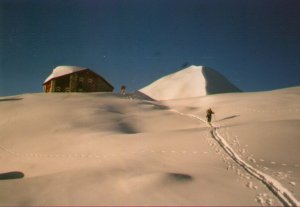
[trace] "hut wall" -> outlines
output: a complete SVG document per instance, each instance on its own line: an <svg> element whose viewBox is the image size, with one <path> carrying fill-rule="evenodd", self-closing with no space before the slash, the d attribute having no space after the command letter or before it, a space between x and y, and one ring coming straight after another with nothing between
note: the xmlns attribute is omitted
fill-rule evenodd
<svg viewBox="0 0 300 207"><path fill-rule="evenodd" d="M108 92L112 91L112 89L104 80L94 73L88 70L84 71L82 71L78 72L78 85L77 83L78 90L76 91L83 92L100 92L100 91L104 92Z"/></svg>
<svg viewBox="0 0 300 207"><path fill-rule="evenodd" d="M96 88L97 86L97 91L100 91L109 92L113 91L113 88L106 83L102 78L98 77L97 78L97 84Z"/></svg>
<svg viewBox="0 0 300 207"><path fill-rule="evenodd" d="M56 81L54 78L52 81L51 79L50 86L50 92L54 92L55 90L55 85Z"/></svg>
<svg viewBox="0 0 300 207"><path fill-rule="evenodd" d="M66 76L59 77L54 80L56 80L55 83L54 92L70 92L70 75L66 75Z"/></svg>
<svg viewBox="0 0 300 207"><path fill-rule="evenodd" d="M45 93L50 92L51 92L51 81L43 85L43 88L44 92L47 92Z"/></svg>
<svg viewBox="0 0 300 207"><path fill-rule="evenodd" d="M78 91L77 87L78 89L78 74L76 73L74 73L70 75L70 83L69 88L70 86L70 92L76 92Z"/></svg>
<svg viewBox="0 0 300 207"><path fill-rule="evenodd" d="M56 78L44 84L44 91L47 92L109 92L113 91L113 87L108 83L101 77L95 73L89 70L84 70L78 72L59 77Z"/></svg>

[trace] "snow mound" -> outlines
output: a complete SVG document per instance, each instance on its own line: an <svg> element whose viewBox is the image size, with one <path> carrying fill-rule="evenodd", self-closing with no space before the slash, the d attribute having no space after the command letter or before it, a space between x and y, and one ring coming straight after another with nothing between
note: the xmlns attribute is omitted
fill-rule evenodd
<svg viewBox="0 0 300 207"><path fill-rule="evenodd" d="M265 92L236 93L163 101L155 101L133 98L111 93L53 93L25 94L7 97L0 97L0 206L186 206L299 206L300 190L300 158L299 154L300 138L300 87ZM215 113L212 120L212 128L205 121L206 111L210 106Z"/></svg>
<svg viewBox="0 0 300 207"><path fill-rule="evenodd" d="M54 78L62 76L76 72L83 70L86 70L87 68L75 66L59 66L55 68L54 68L52 72L47 78L44 82L45 83L49 81Z"/></svg>
<svg viewBox="0 0 300 207"><path fill-rule="evenodd" d="M222 75L213 69L202 66L194 66L194 65L174 73L163 77L159 79L147 86L138 91L154 99L159 100L166 100L186 98L204 96L211 94L223 93L234 92L238 92L242 91L235 86Z"/></svg>

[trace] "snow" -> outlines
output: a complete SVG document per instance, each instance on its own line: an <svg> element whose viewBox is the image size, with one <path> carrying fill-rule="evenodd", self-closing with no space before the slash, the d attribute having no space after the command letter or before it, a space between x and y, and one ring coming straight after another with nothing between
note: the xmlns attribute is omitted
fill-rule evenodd
<svg viewBox="0 0 300 207"><path fill-rule="evenodd" d="M194 66L194 65L177 72L163 77L154 82L147 86L139 90L139 91L152 98L156 100L165 100L186 98L203 96L211 94L231 92L239 92L240 90L231 83L222 75L216 71L212 69L202 66Z"/></svg>
<svg viewBox="0 0 300 207"><path fill-rule="evenodd" d="M227 142L225 138L221 135L219 133L217 129L220 127L214 124L212 126L211 132L210 130L212 136L229 156L241 167L245 169L248 173L256 178L266 185L277 197L285 206L300 206L300 202L295 198L293 194L274 178L264 173L258 169L252 166L243 160L243 158L236 152L233 149ZM205 121L201 118L192 114L185 114L175 110L171 110L183 116L186 116L198 119L203 122ZM253 183L252 182L248 182L246 186L249 188L252 188L257 189L257 186L253 187ZM257 161L251 157L249 157L248 160L254 163ZM272 164L276 164L276 162L271 162ZM295 185L295 182L292 183Z"/></svg>
<svg viewBox="0 0 300 207"><path fill-rule="evenodd" d="M167 205L178 206L182 205L199 206L209 205L246 206L268 205L277 206L299 206L300 190L299 184L300 180L299 132L300 116L300 86L274 91L246 93L232 93L159 101L121 96L110 93L86 93L23 94L12 97L0 97L0 205L21 206L60 206L123 205L127 206L136 205ZM206 108L211 108L215 113L211 128L205 121Z"/></svg>
<svg viewBox="0 0 300 207"><path fill-rule="evenodd" d="M88 69L86 68L75 66L59 66L55 68L54 68L52 72L46 79L44 82L45 83L53 79L54 78L55 78L69 74L83 70L84 70Z"/></svg>

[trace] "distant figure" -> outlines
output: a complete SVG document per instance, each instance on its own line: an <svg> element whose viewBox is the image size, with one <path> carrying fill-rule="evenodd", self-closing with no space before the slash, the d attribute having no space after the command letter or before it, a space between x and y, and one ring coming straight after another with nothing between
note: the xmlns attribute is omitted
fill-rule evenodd
<svg viewBox="0 0 300 207"><path fill-rule="evenodd" d="M211 108L209 108L206 113L207 121L211 126L212 113L213 115L214 113Z"/></svg>
<svg viewBox="0 0 300 207"><path fill-rule="evenodd" d="M126 86L122 85L121 88L120 93L121 95L125 95L126 93Z"/></svg>

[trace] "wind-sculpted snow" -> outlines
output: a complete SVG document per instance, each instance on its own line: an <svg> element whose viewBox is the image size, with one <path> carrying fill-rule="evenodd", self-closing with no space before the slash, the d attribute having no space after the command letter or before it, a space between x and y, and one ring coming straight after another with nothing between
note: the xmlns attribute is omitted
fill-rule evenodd
<svg viewBox="0 0 300 207"><path fill-rule="evenodd" d="M121 205L176 206L186 205L193 206L253 206L262 205L277 206L284 205L289 206L298 205L300 176L299 141L300 100L299 87L277 91L254 93L235 93L165 101L145 100L141 97L125 96L109 93L98 93L80 94L76 93L44 94L25 94L14 97L2 97L0 103L0 176L0 205L11 206L98 206L102 205L113 206ZM212 123L214 128L208 126L205 119L205 110L210 107L215 113Z"/></svg>
<svg viewBox="0 0 300 207"><path fill-rule="evenodd" d="M219 126L212 125L212 127L210 131L212 136L229 156L243 168L252 175L259 180L265 184L278 198L282 203L285 206L300 206L300 203L289 190L288 190L277 180L266 174L255 168L243 160L232 148L226 141L218 132L218 130L217 130ZM176 110L172 109L170 111L180 114L180 115L189 117L200 120L200 121L205 122L205 120L204 119L192 114L185 114Z"/></svg>
<svg viewBox="0 0 300 207"><path fill-rule="evenodd" d="M202 69L202 73L206 81L206 85L205 87L207 92L205 93L210 94L216 94L232 92L240 92L242 91L238 88L227 79L223 75L212 69L211 68L203 67Z"/></svg>
<svg viewBox="0 0 300 207"><path fill-rule="evenodd" d="M280 182L268 175L260 171L244 161L230 146L222 136L218 133L217 128L215 125L211 131L212 136L222 147L230 156L233 160L234 160L248 172L255 177L264 183L278 198L285 206L300 206L300 202L296 199L292 193L283 186Z"/></svg>
<svg viewBox="0 0 300 207"><path fill-rule="evenodd" d="M298 93L293 87L291 90L280 90L263 94L269 98L269 107L264 106L257 109L248 107L232 106L227 108L227 113L233 111L241 113L242 110L247 113L256 113L256 119L261 121L266 120L272 120L271 123L266 122L262 125L262 123L253 126L253 124L249 125L259 131L252 131L248 139L251 139L259 141L259 139L253 139L253 136L261 136L264 134L270 134L271 126L277 127L274 130L278 137L274 134L271 141L265 145L261 146L264 151L274 155L279 154L285 154L286 158L293 150L290 146L290 152L285 150L279 151L270 151L271 147L279 150L284 149L282 144L275 147L274 148L273 143L280 142L281 137L290 141L291 143L284 142L286 146L289 146L296 141L296 134L291 131L296 129L299 117L299 108L294 104L298 101L299 97L290 95L289 91L294 91ZM263 183L278 199L284 206L299 206L300 203L294 194L294 190L288 190L289 185L296 187L296 182L292 181L285 181L291 176L281 172L276 172L275 174L271 171L268 172L275 175L272 176L264 171L268 171L268 167L262 167L257 164L253 154L248 157L244 155L251 152L242 147L237 138L239 136L231 137L227 136L234 136L227 133L233 125L227 125L223 122L232 122L243 115L234 115L223 118L215 118L215 123L213 123L210 132L211 132L211 136L235 162L251 175ZM199 98L198 102L195 98L188 101L168 101L169 105L189 111L182 106L182 102L188 105L196 103L203 106L212 101ZM179 112L178 110L172 109L172 111L181 115L196 119L202 122L206 122L206 120L197 114L196 107L189 107L196 113ZM274 205L270 199L264 200L262 194L259 194L256 199L260 204ZM290 102L284 108L272 103L280 102L284 102L285 97L285 93L290 100ZM257 189L257 185L255 187L252 181L247 183L246 187L253 189ZM230 102L223 100L229 106L231 102L234 103L236 99L230 100ZM290 134L289 139L285 138L283 134ZM270 161L271 165L276 165L276 161ZM281 100L279 101L279 97L274 94L281 94ZM275 125L273 120L280 120L279 122ZM254 104L248 101L242 104ZM264 163L265 159L259 159L260 162ZM246 117L243 119L253 119L253 117ZM300 166L299 164L293 164L296 168ZM288 164L282 164L280 165L286 167ZM222 135L223 131L226 132L225 136ZM217 98L222 101L222 96ZM288 121L282 121L288 117ZM294 171L289 170L288 173L292 173ZM262 104L266 103L257 103L256 105ZM255 97L256 93L251 95ZM287 159L282 156L281 159ZM293 158L293 160L300 160L295 158ZM290 97L294 97L294 99L290 99ZM217 117L221 117L218 113ZM295 119L293 122L291 118ZM257 127L259 126L264 126L266 127ZM230 145L228 141L232 142ZM229 164L228 169L231 167Z"/></svg>
<svg viewBox="0 0 300 207"><path fill-rule="evenodd" d="M187 98L205 96L211 94L223 93L236 92L242 91L235 86L222 75L216 71L212 69L202 66L191 66L175 73L165 76L155 81L149 85L139 90L140 93L148 96L156 100L166 100Z"/></svg>

